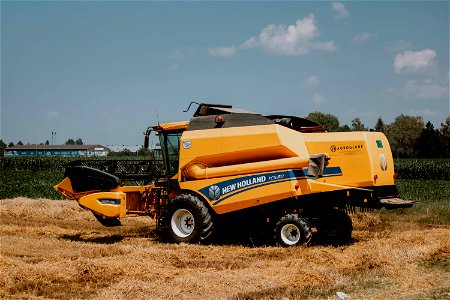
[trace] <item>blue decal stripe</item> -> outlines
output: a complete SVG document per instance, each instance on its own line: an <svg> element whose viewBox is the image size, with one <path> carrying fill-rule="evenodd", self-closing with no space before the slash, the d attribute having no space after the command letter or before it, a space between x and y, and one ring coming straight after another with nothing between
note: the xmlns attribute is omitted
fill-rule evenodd
<svg viewBox="0 0 450 300"><path fill-rule="evenodd" d="M284 182L294 180L292 179L296 179L293 177L294 178L289 178L277 181L273 181L263 184L252 186L245 189L243 189L232 194L228 195L217 201L212 204L215 205L227 199L236 195L247 191L250 190L261 187Z"/></svg>
<svg viewBox="0 0 450 300"><path fill-rule="evenodd" d="M297 180L302 180L309 179L306 177L291 177L286 179L275 181L271 181L267 183L263 184L255 185L252 186L238 191L234 193L228 195L217 201L213 203L214 206L227 199L241 193L257 188L270 185L284 182L288 181ZM329 177L340 176L343 174L341 173L342 174L337 174L324 176L321 178L325 177Z"/></svg>
<svg viewBox="0 0 450 300"><path fill-rule="evenodd" d="M212 204L215 205L229 198L241 193L260 187L279 183L294 180L303 180L308 179L307 175L307 168L302 168L304 169L299 169L282 171L270 173L261 173L253 175L230 179L225 181L216 183L210 186L206 186L198 191L207 198L211 200L217 200ZM236 185L237 182L240 181L250 180L260 176L266 176L269 180L262 183L254 184L250 186L243 187L227 193L223 195L221 199L212 199L208 196L209 192L209 188L213 186L217 186L221 189L228 186L232 185ZM323 177L342 176L342 172L340 167L331 167L325 169ZM271 177L276 177L284 174L283 178L270 180Z"/></svg>

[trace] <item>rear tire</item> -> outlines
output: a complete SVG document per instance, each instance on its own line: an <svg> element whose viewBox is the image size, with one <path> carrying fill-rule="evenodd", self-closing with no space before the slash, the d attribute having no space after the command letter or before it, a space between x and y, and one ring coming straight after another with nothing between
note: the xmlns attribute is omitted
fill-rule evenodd
<svg viewBox="0 0 450 300"><path fill-rule="evenodd" d="M332 209L320 217L317 228L317 232L319 239L327 243L335 246L339 246L347 244L351 241L351 236L353 228L352 225L352 221L348 214L344 212L337 209Z"/></svg>
<svg viewBox="0 0 450 300"><path fill-rule="evenodd" d="M191 243L203 242L210 236L213 230L213 225L211 216L208 209L202 201L195 196L187 194L183 194L176 197L168 204L166 219L167 221L167 231L168 237L171 242L180 243L182 242Z"/></svg>
<svg viewBox="0 0 450 300"><path fill-rule="evenodd" d="M310 241L312 236L311 229L307 221L302 217L296 214L287 214L280 219L277 223L275 227L274 233L274 237L277 244L285 247L289 247L299 245L307 245Z"/></svg>

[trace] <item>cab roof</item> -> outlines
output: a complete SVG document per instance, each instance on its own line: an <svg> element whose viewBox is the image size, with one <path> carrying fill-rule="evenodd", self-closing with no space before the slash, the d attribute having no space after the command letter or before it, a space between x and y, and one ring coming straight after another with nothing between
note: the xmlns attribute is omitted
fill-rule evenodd
<svg viewBox="0 0 450 300"><path fill-rule="evenodd" d="M179 122L170 122L172 123L159 124L152 127L154 131L158 132L169 131L180 132L184 131L187 127L189 123L189 121L181 121Z"/></svg>

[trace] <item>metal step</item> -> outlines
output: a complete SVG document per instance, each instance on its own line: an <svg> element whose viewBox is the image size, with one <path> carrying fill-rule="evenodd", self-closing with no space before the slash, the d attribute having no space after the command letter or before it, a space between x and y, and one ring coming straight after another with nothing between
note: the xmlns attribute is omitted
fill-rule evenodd
<svg viewBox="0 0 450 300"><path fill-rule="evenodd" d="M410 200L406 200L399 198L381 198L380 201L381 206L386 208L387 209L407 208L412 207L414 203L414 201Z"/></svg>

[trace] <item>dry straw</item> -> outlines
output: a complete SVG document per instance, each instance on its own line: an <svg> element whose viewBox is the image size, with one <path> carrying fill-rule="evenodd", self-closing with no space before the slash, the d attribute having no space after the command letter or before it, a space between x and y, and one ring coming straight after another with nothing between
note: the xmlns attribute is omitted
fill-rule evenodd
<svg viewBox="0 0 450 300"><path fill-rule="evenodd" d="M341 291L355 299L450 299L450 231L448 226L423 225L405 217L398 220L383 220L378 213L353 214L354 228L354 244L337 248L318 245L307 247L283 248L266 246L254 247L235 245L207 245L165 244L156 239L152 233L155 224L149 218L125 219L124 226L117 228L105 228L98 224L90 213L77 206L76 202L18 198L0 201L1 230L0 285L0 298L7 299L259 299L337 299L336 292Z"/></svg>

